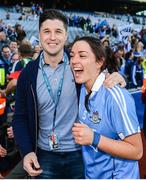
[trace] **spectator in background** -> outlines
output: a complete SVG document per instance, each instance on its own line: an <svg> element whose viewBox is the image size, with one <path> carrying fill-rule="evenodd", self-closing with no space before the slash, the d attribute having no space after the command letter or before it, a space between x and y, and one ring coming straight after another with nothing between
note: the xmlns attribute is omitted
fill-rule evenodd
<svg viewBox="0 0 146 180"><path fill-rule="evenodd" d="M0 52L2 49L2 47L9 44L9 40L7 39L6 34L4 31L1 31L0 34Z"/></svg>
<svg viewBox="0 0 146 180"><path fill-rule="evenodd" d="M31 61L32 59L33 54L33 50L31 44L28 40L23 40L20 45L18 49L19 57L20 60L17 64L15 68L15 71L22 71L22 69L26 67L27 63Z"/></svg>
<svg viewBox="0 0 146 180"><path fill-rule="evenodd" d="M109 36L107 35L102 39L101 40L102 44L106 47L106 46L110 46Z"/></svg>
<svg viewBox="0 0 146 180"><path fill-rule="evenodd" d="M13 63L11 72L12 74L15 70L16 65L19 61L20 60L18 51L17 53L14 53L11 58L12 63L12 65Z"/></svg>
<svg viewBox="0 0 146 180"><path fill-rule="evenodd" d="M8 45L4 45L2 48L0 59L0 68L1 66L4 70L5 78L4 82L5 81L6 84L6 78L8 74L9 76L12 67L11 56L12 56L10 48Z"/></svg>
<svg viewBox="0 0 146 180"><path fill-rule="evenodd" d="M10 41L16 41L17 37L17 35L14 27L11 26L13 25L7 25L7 30L6 31L7 37L8 37Z"/></svg>
<svg viewBox="0 0 146 180"><path fill-rule="evenodd" d="M144 49L146 49L146 30L144 26L143 26L140 32L142 42L144 45Z"/></svg>
<svg viewBox="0 0 146 180"><path fill-rule="evenodd" d="M133 50L131 50L125 54L125 61L126 59L125 68L125 75L127 79L127 84L126 88L132 88L133 87L132 84L132 68L134 64L134 59L133 61L134 55L133 54Z"/></svg>
<svg viewBox="0 0 146 180"><path fill-rule="evenodd" d="M4 29L3 24L3 19L0 19L0 31L1 33Z"/></svg>
<svg viewBox="0 0 146 180"><path fill-rule="evenodd" d="M32 59L34 60L37 59L37 58L39 55L42 49L40 44L36 44L34 47L34 50L32 51L34 51Z"/></svg>
<svg viewBox="0 0 146 180"><path fill-rule="evenodd" d="M11 41L9 45L10 49L12 54L17 53L18 53L18 45L16 41Z"/></svg>
<svg viewBox="0 0 146 180"><path fill-rule="evenodd" d="M12 56L11 50L9 46L10 45L4 45L2 48L1 55L2 59L5 63L10 64L11 62L11 54Z"/></svg>
<svg viewBox="0 0 146 180"><path fill-rule="evenodd" d="M115 56L117 60L118 64L119 73L123 75L125 75L125 53L124 44L121 43L117 45L117 50L115 52Z"/></svg>
<svg viewBox="0 0 146 180"><path fill-rule="evenodd" d="M0 90L2 90L6 88L7 82L7 76L9 75L11 68L12 64L11 63L11 54L9 46L6 45L2 47L2 50L0 58ZM5 110L3 114L1 115L0 116L0 122L2 123L6 121L7 117L7 110L5 107Z"/></svg>
<svg viewBox="0 0 146 180"><path fill-rule="evenodd" d="M16 24L15 26L16 32L17 38L16 36L18 44L19 44L23 41L21 40L24 40L26 36L26 33L23 28L21 24Z"/></svg>
<svg viewBox="0 0 146 180"><path fill-rule="evenodd" d="M144 75L144 70L142 64L143 60L142 53L136 52L134 52L134 63L132 67L132 82L134 86L134 87L138 88L136 87L142 87Z"/></svg>
<svg viewBox="0 0 146 180"><path fill-rule="evenodd" d="M118 36L118 30L116 25L114 23L111 29L111 32L112 36L116 39Z"/></svg>
<svg viewBox="0 0 146 180"><path fill-rule="evenodd" d="M143 49L144 45L140 39L138 38L136 43L135 46L135 51L141 53L143 52Z"/></svg>
<svg viewBox="0 0 146 180"><path fill-rule="evenodd" d="M10 18L10 13L8 11L6 14L6 20L9 20Z"/></svg>

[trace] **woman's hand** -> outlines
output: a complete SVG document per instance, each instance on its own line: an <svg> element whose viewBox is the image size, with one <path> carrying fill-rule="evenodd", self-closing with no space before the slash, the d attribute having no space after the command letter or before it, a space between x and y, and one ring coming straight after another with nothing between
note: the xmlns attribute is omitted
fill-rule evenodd
<svg viewBox="0 0 146 180"><path fill-rule="evenodd" d="M76 143L82 145L91 145L93 141L93 130L87 126L88 125L78 123L74 123L74 125L72 129L73 137L74 135L75 141Z"/></svg>

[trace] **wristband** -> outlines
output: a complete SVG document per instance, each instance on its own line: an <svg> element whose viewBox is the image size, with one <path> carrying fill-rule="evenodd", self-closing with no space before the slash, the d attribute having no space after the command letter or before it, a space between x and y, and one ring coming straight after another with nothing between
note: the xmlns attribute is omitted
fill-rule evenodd
<svg viewBox="0 0 146 180"><path fill-rule="evenodd" d="M99 143L100 138L100 134L94 131L93 132L93 138L92 145L94 148L98 148L97 147Z"/></svg>

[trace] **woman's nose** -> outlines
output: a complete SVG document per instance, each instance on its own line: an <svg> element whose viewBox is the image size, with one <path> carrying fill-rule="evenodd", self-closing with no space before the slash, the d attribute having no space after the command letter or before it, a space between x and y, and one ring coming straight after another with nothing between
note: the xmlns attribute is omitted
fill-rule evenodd
<svg viewBox="0 0 146 180"><path fill-rule="evenodd" d="M71 58L71 62L74 64L78 62L78 58L75 56Z"/></svg>

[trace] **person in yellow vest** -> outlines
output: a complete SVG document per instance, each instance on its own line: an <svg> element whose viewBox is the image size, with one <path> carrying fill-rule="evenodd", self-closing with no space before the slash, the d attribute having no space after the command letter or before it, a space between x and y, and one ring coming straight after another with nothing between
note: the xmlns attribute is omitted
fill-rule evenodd
<svg viewBox="0 0 146 180"><path fill-rule="evenodd" d="M5 84L5 69L2 67L0 67L0 87L3 87Z"/></svg>
<svg viewBox="0 0 146 180"><path fill-rule="evenodd" d="M144 74L146 74L146 50L144 50L143 55L143 60L142 65L144 69Z"/></svg>
<svg viewBox="0 0 146 180"><path fill-rule="evenodd" d="M6 97L8 95L13 91L15 90L17 84L17 80L19 76L21 71L22 71L22 69L26 67L27 63L31 61L32 59L33 52L32 47L29 41L25 40L23 40L18 49L19 56L20 60L16 65L14 70L13 71L10 75L8 79L9 79L9 83L8 83L6 88L4 89L6 90L0 90L0 93L2 97Z"/></svg>
<svg viewBox="0 0 146 180"><path fill-rule="evenodd" d="M3 89L1 90L5 89L7 82L7 75L9 74L11 66L11 60L10 62L11 56L11 54L10 49L8 45L4 45L2 48L2 51L0 55L0 89ZM0 105L0 120L2 123L5 122L6 118L7 118L6 107L6 99L5 99L2 97L0 97L0 102L1 100ZM5 103L3 102L4 100L5 102Z"/></svg>
<svg viewBox="0 0 146 180"><path fill-rule="evenodd" d="M4 45L2 48L1 54L0 55L1 65L2 67L2 64L5 69L6 75L10 73L12 65L11 58L12 55L9 45Z"/></svg>

